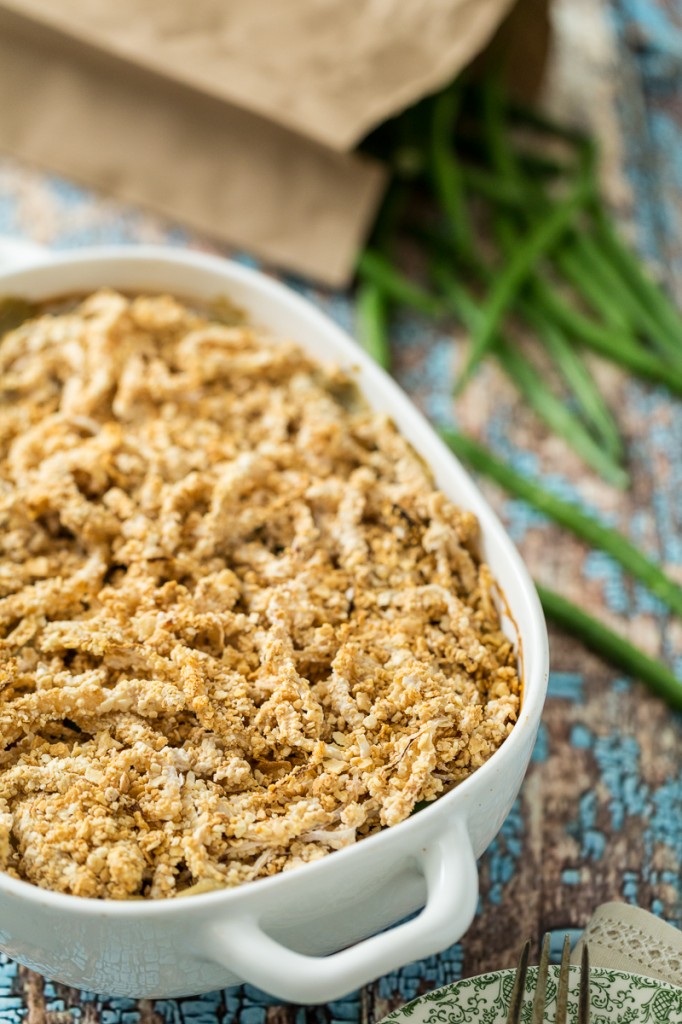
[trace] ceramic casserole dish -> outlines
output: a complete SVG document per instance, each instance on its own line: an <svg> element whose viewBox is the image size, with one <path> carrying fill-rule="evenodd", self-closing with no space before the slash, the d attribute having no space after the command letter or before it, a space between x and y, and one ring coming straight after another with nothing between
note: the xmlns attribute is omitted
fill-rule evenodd
<svg viewBox="0 0 682 1024"><path fill-rule="evenodd" d="M224 295L248 313L251 320L299 343L315 358L347 368L372 408L387 413L430 466L437 484L453 502L476 513L482 528L482 553L508 602L507 628L516 639L523 672L523 702L518 722L500 749L462 784L404 822L302 868L235 888L170 900L142 901L95 900L47 891L0 873L0 950L52 979L95 992L132 997L176 997L247 982L289 1002L314 1003L332 1000L403 964L441 951L463 936L476 910L478 891L476 861L498 832L518 792L531 755L546 692L548 669L547 631L535 589L518 553L472 481L399 387L363 353L346 334L299 296L266 276L224 260L189 251L138 247L91 249L56 255L18 251L0 273L0 294L39 300L108 286L131 292L170 292L185 300L208 301ZM421 913L406 923L395 924L421 907Z"/></svg>

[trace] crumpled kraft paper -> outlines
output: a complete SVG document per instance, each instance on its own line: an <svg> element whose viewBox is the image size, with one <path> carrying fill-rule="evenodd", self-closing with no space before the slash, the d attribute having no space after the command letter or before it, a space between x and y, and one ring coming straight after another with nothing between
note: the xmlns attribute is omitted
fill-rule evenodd
<svg viewBox="0 0 682 1024"><path fill-rule="evenodd" d="M373 218L383 188L384 172L376 162L347 151L375 124L450 79L479 52L510 8L512 0L296 0L250 0L246 4L217 0L192 0L191 4L149 0L0 0L0 149L151 208L285 267L335 286L348 282L359 246Z"/></svg>
<svg viewBox="0 0 682 1024"><path fill-rule="evenodd" d="M384 174L378 165L352 154L338 154L219 101L193 94L147 74L84 51L63 40L58 48L43 32L18 30L0 11L0 150L121 198L146 206L222 241L254 253L275 264L334 286L344 284L352 271L355 256L382 194Z"/></svg>
<svg viewBox="0 0 682 1024"><path fill-rule="evenodd" d="M67 35L219 99L228 101L337 150L349 149L378 122L445 83L480 50L514 0L298 0L249 0L246 4L220 0L192 0L191 4L160 0L3 0L2 6L60 30Z"/></svg>

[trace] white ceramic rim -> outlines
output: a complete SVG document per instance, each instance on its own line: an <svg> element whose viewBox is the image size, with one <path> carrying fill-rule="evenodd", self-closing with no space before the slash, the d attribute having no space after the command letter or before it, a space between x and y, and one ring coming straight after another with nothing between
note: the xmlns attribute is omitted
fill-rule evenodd
<svg viewBox="0 0 682 1024"><path fill-rule="evenodd" d="M511 733L491 758L458 786L398 825L364 838L361 843L335 851L331 855L284 875L280 874L234 888L193 895L185 901L180 898L150 901L101 899L54 892L0 872L0 890L25 900L52 908L101 918L130 916L142 920L176 915L181 906L216 907L241 901L255 884L260 894L305 870L307 876L330 871L343 858L352 858L370 843L375 851L380 844L394 842L397 832L404 836L418 829L428 835L443 830L429 827L445 805L493 776L503 758L512 760L517 747L523 744L522 730L535 727L540 717L546 692L549 668L549 648L544 616L535 587L524 563L499 520L474 483L483 507L476 513L483 529L502 536L509 564L519 580L535 631L523 637L522 663L524 667L522 708L520 717ZM274 278L224 258L191 250L163 246L143 245L91 247L59 252L40 250L30 245L22 245L21 258L6 268L0 267L0 294L9 278L7 293L11 293L11 279L32 272L71 264L113 261L122 262L140 262L159 261L206 270L257 290L305 317L322 332L334 334L342 347L353 346L353 362L386 393L405 415L428 432L428 440L439 447L443 458L471 483L472 478L396 382L355 344L347 333L308 301ZM10 263L11 241L1 255ZM529 708L528 692L533 696Z"/></svg>

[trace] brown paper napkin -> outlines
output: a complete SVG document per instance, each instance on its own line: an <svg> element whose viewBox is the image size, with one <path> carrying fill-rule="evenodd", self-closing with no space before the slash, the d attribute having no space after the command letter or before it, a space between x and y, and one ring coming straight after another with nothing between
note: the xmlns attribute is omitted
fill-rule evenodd
<svg viewBox="0 0 682 1024"><path fill-rule="evenodd" d="M617 902L611 902L599 906L591 918L572 954L571 963L579 964L583 941L589 942L590 961L592 966L623 971L647 976L682 987L682 932L642 909Z"/></svg>
<svg viewBox="0 0 682 1024"><path fill-rule="evenodd" d="M147 0L0 0L0 93L3 97L0 149L126 200L146 205L229 244L332 286L347 284L382 193L385 176L378 163L347 152L370 127L450 79L481 50L515 0L302 0L250 0L245 4L195 0L188 4ZM544 39L543 0L522 0L531 13L523 33L523 64L539 66L532 39Z"/></svg>
<svg viewBox="0 0 682 1024"><path fill-rule="evenodd" d="M147 206L232 245L242 247L274 263L335 286L346 282L382 192L384 173L378 165L355 155L337 153L237 108L179 87L63 39L56 45L51 33L38 27L28 28L0 9L0 94L4 98L0 125L0 149L121 198Z"/></svg>
<svg viewBox="0 0 682 1024"><path fill-rule="evenodd" d="M377 123L447 82L481 50L511 6L514 0L356 0L350 3L339 0L252 0L241 4L215 0L192 0L192 4L137 0L1 0L1 8L55 29L64 35L221 100L236 105L339 151L351 148Z"/></svg>

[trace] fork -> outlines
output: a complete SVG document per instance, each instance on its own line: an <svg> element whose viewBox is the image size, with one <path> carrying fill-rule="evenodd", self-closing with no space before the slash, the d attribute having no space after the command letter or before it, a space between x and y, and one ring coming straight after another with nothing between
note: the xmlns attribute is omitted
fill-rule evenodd
<svg viewBox="0 0 682 1024"><path fill-rule="evenodd" d="M526 941L522 950L517 967L507 1018L507 1024L520 1024L524 997L530 947L530 941ZM549 935L545 935L537 975L533 1000L531 1024L543 1024L546 1000L550 945ZM570 940L565 936L558 981L556 1013L553 1024L566 1024L568 1000ZM589 1024L590 1011L589 1004L589 952L586 942L582 948L578 1001L578 1013L577 1024Z"/></svg>

